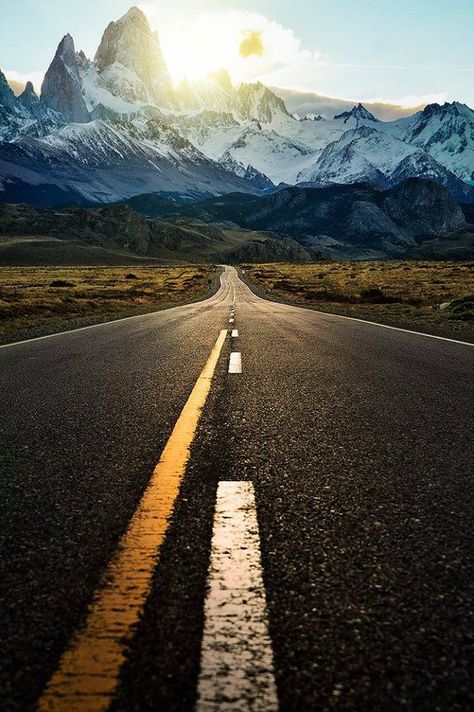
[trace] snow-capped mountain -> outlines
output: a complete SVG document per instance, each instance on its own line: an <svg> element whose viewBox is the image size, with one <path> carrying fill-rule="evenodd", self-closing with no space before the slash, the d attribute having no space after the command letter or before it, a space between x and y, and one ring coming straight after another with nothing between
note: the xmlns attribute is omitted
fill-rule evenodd
<svg viewBox="0 0 474 712"><path fill-rule="evenodd" d="M95 56L95 65L103 84L112 94L133 102L138 100L165 107L171 107L174 103L173 87L166 63L162 53L157 33L151 32L147 19L138 8L132 7L119 21L110 23L105 31Z"/></svg>
<svg viewBox="0 0 474 712"><path fill-rule="evenodd" d="M28 195L34 203L49 205L70 203L111 202L146 192L172 192L193 198L232 192L258 192L253 182L230 171L220 164L210 160L190 143L157 118L143 118L132 121L109 121L97 120L82 124L71 123L41 139L27 137L16 142L3 143L0 158L0 179L4 200L28 202Z"/></svg>
<svg viewBox="0 0 474 712"><path fill-rule="evenodd" d="M355 122L357 127L361 124L365 124L366 122L377 123L378 119L371 113L360 103L358 105L353 107L350 111L343 112L334 116L334 120L339 121L343 121L344 124L349 124L350 126Z"/></svg>
<svg viewBox="0 0 474 712"><path fill-rule="evenodd" d="M427 152L435 159L451 171L459 178L474 182L474 112L467 105L457 102L442 104L430 104L422 111L409 118L395 122L398 130L397 134L402 140Z"/></svg>
<svg viewBox="0 0 474 712"><path fill-rule="evenodd" d="M182 192L190 196L219 194L231 191L270 191L278 183L294 184L300 182L317 184L367 182L386 188L408 177L423 177L444 184L458 199L474 203L474 144L474 112L464 104L431 105L410 117L390 122L380 121L361 104L330 119L290 115L282 98L259 82L234 86L226 70L213 73L207 80L173 87L157 34L151 31L144 13L132 7L122 18L106 27L93 61L76 50L72 36L66 35L61 41L43 81L41 96L37 97L30 83L17 98L0 72L0 188L4 197L27 194L30 185L32 200L72 199L103 202L152 191Z"/></svg>
<svg viewBox="0 0 474 712"><path fill-rule="evenodd" d="M32 84L28 82L23 92L17 97L15 96L2 72L0 70L0 141L9 141L26 134L41 136L63 125L65 121L61 115L53 111L40 102L34 91Z"/></svg>
<svg viewBox="0 0 474 712"><path fill-rule="evenodd" d="M390 133L366 125L345 132L339 139L327 145L318 158L314 166L307 170L301 172L298 178L300 182L321 184L367 182L382 188L386 188L412 177L422 177L440 183L449 189L458 200L462 201L467 199L471 191L470 187L425 151L403 141Z"/></svg>

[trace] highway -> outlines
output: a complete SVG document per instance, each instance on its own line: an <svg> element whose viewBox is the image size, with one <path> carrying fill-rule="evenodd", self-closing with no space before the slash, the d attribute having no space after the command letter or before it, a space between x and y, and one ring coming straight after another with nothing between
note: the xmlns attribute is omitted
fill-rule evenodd
<svg viewBox="0 0 474 712"><path fill-rule="evenodd" d="M473 442L473 346L267 301L253 294L233 268L225 267L218 293L203 302L0 348L0 711L198 712L465 711L474 707Z"/></svg>

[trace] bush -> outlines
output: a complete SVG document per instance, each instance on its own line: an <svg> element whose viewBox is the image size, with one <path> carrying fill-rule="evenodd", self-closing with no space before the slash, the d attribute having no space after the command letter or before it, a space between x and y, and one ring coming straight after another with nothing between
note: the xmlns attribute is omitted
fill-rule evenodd
<svg viewBox="0 0 474 712"><path fill-rule="evenodd" d="M304 298L308 300L318 301L337 302L351 302L351 297L347 294L341 292L328 290L307 290L304 294Z"/></svg>
<svg viewBox="0 0 474 712"><path fill-rule="evenodd" d="M135 274L131 273L127 273L125 276L125 279L130 280L137 280L138 278Z"/></svg>
<svg viewBox="0 0 474 712"><path fill-rule="evenodd" d="M400 300L392 296L385 294L381 288L377 287L372 288L367 288L362 290L360 294L361 300L367 302L380 304L393 303L399 302Z"/></svg>
<svg viewBox="0 0 474 712"><path fill-rule="evenodd" d="M63 280L57 279L59 280L54 280L48 285L51 287L58 287L62 288L67 287L73 287L74 283L69 282L65 280Z"/></svg>
<svg viewBox="0 0 474 712"><path fill-rule="evenodd" d="M474 310L474 295L467 295L467 296L453 300L450 304L448 308L449 311L454 314L461 315L468 314ZM468 316L466 320L471 320Z"/></svg>

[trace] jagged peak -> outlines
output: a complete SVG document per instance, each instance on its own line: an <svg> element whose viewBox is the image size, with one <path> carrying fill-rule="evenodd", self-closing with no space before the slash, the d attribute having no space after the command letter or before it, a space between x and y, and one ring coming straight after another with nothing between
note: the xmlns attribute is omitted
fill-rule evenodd
<svg viewBox="0 0 474 712"><path fill-rule="evenodd" d="M343 112L334 116L335 120L341 119L345 122L351 118L369 120L369 121L378 122L378 119L370 112L365 108L363 104L359 102L358 104L353 106L351 110Z"/></svg>
<svg viewBox="0 0 474 712"><path fill-rule="evenodd" d="M56 56L65 59L75 56L75 47L73 38L68 32L62 39L59 44L56 52Z"/></svg>
<svg viewBox="0 0 474 712"><path fill-rule="evenodd" d="M141 9L136 6L132 6L117 22L122 23L139 23L141 24L146 23L148 26L148 21L146 15Z"/></svg>
<svg viewBox="0 0 474 712"><path fill-rule="evenodd" d="M11 107L15 106L16 98L13 91L10 86L4 73L0 69L0 105L5 106Z"/></svg>
<svg viewBox="0 0 474 712"><path fill-rule="evenodd" d="M32 94L36 96L36 93L32 83L29 79L26 83L24 90L21 95L30 95Z"/></svg>
<svg viewBox="0 0 474 712"><path fill-rule="evenodd" d="M27 105L31 105L39 102L38 96L37 96L33 86L32 82L28 80L23 91L18 98L23 104Z"/></svg>
<svg viewBox="0 0 474 712"><path fill-rule="evenodd" d="M220 68L222 69L215 70L208 73L207 80L217 85L224 90L230 93L232 91L233 87L230 75L228 71L224 68Z"/></svg>
<svg viewBox="0 0 474 712"><path fill-rule="evenodd" d="M421 114L425 119L435 115L460 115L472 117L474 116L474 112L467 104L456 101L451 102L446 102L442 104L435 102L429 104L422 110Z"/></svg>

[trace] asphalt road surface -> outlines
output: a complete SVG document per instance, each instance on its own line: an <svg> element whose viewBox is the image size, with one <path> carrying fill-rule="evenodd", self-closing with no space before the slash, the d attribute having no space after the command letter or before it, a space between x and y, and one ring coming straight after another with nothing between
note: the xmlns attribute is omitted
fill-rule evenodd
<svg viewBox="0 0 474 712"><path fill-rule="evenodd" d="M474 708L473 441L473 348L466 345L265 301L252 293L232 268L226 268L218 294L203 302L0 349L0 708L3 712L34 711L74 634L87 623L88 606L147 486L154 469L221 330L229 329L192 445L188 463L140 619L123 643L125 657L109 707L113 712L258 711L463 711ZM224 580L238 592L231 641L212 612ZM231 696L240 674L234 666L254 666L244 682L259 690L258 699ZM229 688L214 693L212 668L228 654L227 672L217 671ZM232 641L241 636L242 659L232 658ZM213 635L225 635L220 655L212 648ZM69 702L63 712L76 712Z"/></svg>

